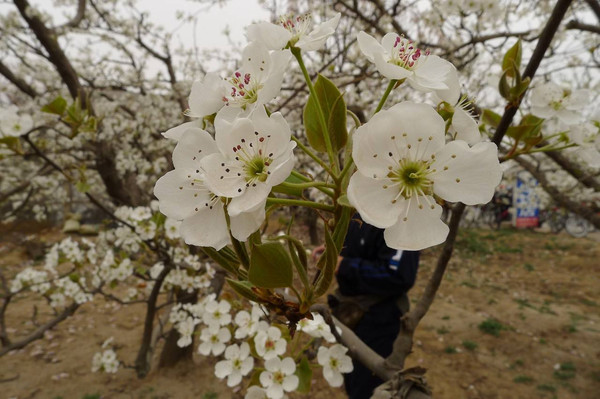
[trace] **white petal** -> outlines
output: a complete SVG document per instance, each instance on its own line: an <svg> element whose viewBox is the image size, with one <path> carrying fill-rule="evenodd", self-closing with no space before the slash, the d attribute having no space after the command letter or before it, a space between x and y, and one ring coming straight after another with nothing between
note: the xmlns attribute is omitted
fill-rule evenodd
<svg viewBox="0 0 600 399"><path fill-rule="evenodd" d="M198 210L195 215L184 219L180 227L180 235L188 245L192 245L206 247L211 247L218 250L230 243L229 233L227 229L226 221L222 203L220 201L211 209L203 205L199 205Z"/></svg>
<svg viewBox="0 0 600 399"><path fill-rule="evenodd" d="M280 370L281 366L281 360L277 357L273 358L272 358L265 361L265 369L270 372L275 372Z"/></svg>
<svg viewBox="0 0 600 399"><path fill-rule="evenodd" d="M563 122L567 124L574 124L579 122L583 119L583 115L577 112L566 109L562 109L557 112L556 111L556 116Z"/></svg>
<svg viewBox="0 0 600 399"><path fill-rule="evenodd" d="M272 50L279 50L285 47L292 36L289 31L281 26L266 22L253 23L246 28L246 35L249 41L258 41L262 43Z"/></svg>
<svg viewBox="0 0 600 399"><path fill-rule="evenodd" d="M194 127L190 127L182 134L177 145L174 150L173 155L173 163L176 169L182 168L196 171L195 170L201 168L200 161L201 159L210 154L218 152L218 149L214 140L209 133L201 129Z"/></svg>
<svg viewBox="0 0 600 399"><path fill-rule="evenodd" d="M448 201L453 202L461 201L467 205L471 205L487 203L492 199L495 187L500 183L502 172L498 159L496 145L490 142L481 142L470 148L467 143L459 140L448 143L442 150L437 153L432 168L437 171L430 176L434 183L433 188L435 194Z"/></svg>
<svg viewBox="0 0 600 399"><path fill-rule="evenodd" d="M256 211L250 212L245 212L241 213L236 216L230 216L230 222L231 234L239 241L245 242L249 236L260 228L265 219L265 207L263 203Z"/></svg>
<svg viewBox="0 0 600 399"><path fill-rule="evenodd" d="M358 45L361 51L369 61L374 62L376 52L382 54L386 51L381 44L373 37L363 31L360 31L357 36Z"/></svg>
<svg viewBox="0 0 600 399"><path fill-rule="evenodd" d="M482 137L479 131L477 123L470 114L469 114L461 108L456 107L452 120L452 128L457 132L455 139L465 141L469 144L474 144L481 141Z"/></svg>
<svg viewBox="0 0 600 399"><path fill-rule="evenodd" d="M201 128L201 121L200 119L189 122L187 122L172 128L161 134L166 138L172 139L178 141L187 129L192 127L197 128Z"/></svg>
<svg viewBox="0 0 600 399"><path fill-rule="evenodd" d="M204 342L199 345L198 350L199 353L206 356L210 354L212 347L209 342Z"/></svg>
<svg viewBox="0 0 600 399"><path fill-rule="evenodd" d="M264 107L260 107L253 112L250 118L254 127L253 133L255 131L259 132L259 135L251 135L249 139L257 149L261 149L264 154L273 154L270 158L275 158L287 151L291 136L291 131L289 125L280 112L276 112L267 117ZM262 143L260 140L261 136L263 139Z"/></svg>
<svg viewBox="0 0 600 399"><path fill-rule="evenodd" d="M278 384L274 384L272 385L266 389L267 396L272 399L278 399L282 398L284 394L282 386Z"/></svg>
<svg viewBox="0 0 600 399"><path fill-rule="evenodd" d="M215 368L215 374L218 378L222 379L228 376L232 371L232 362L228 360L224 360L216 363Z"/></svg>
<svg viewBox="0 0 600 399"><path fill-rule="evenodd" d="M531 108L531 113L536 116L542 118L549 118L555 115L556 111L547 105L541 106L536 106L532 105Z"/></svg>
<svg viewBox="0 0 600 399"><path fill-rule="evenodd" d="M207 73L204 78L193 83L188 102L190 107L189 114L190 116L202 118L202 117L213 114L224 106L223 97L226 93L227 87L224 80L217 73Z"/></svg>
<svg viewBox="0 0 600 399"><path fill-rule="evenodd" d="M573 91L570 95L565 98L564 103L565 108L572 110L580 111L580 110L588 105L590 100L591 94L590 90L577 90Z"/></svg>
<svg viewBox="0 0 600 399"><path fill-rule="evenodd" d="M236 217L245 212L252 212L263 206L265 201L271 190L271 187L265 183L257 182L255 186L250 186L246 188L244 193L241 195L232 199L228 206L228 212L231 217Z"/></svg>
<svg viewBox="0 0 600 399"><path fill-rule="evenodd" d="M322 366L326 365L329 361L330 358L329 349L323 346L320 346L318 350L317 357L318 363Z"/></svg>
<svg viewBox="0 0 600 399"><path fill-rule="evenodd" d="M391 183L390 179L379 180L365 177L359 170L351 177L348 188L348 198L351 204L357 209L364 221L374 226L381 228L389 227L394 224L400 215L401 209L397 204L392 203L399 191L389 187ZM384 185L388 185L387 189L382 188Z"/></svg>
<svg viewBox="0 0 600 399"><path fill-rule="evenodd" d="M209 200L209 192L202 184L195 183L188 178L184 171L173 170L161 177L157 182L154 189L154 194L159 200L159 208L162 213L169 217L177 220L181 220L195 213L195 208L199 207Z"/></svg>
<svg viewBox="0 0 600 399"><path fill-rule="evenodd" d="M215 139L218 147L223 154L229 157L234 158L236 155L238 145L253 143L256 139L255 130L254 126L250 119L246 118L236 118L233 122L229 131L217 130L215 135Z"/></svg>
<svg viewBox="0 0 600 399"><path fill-rule="evenodd" d="M276 97L280 92L284 75L287 70L289 62L292 56L290 50L274 51L270 56L271 59L269 69L270 67L268 78L263 83L263 87L259 90L257 100L258 105L266 103Z"/></svg>
<svg viewBox="0 0 600 399"><path fill-rule="evenodd" d="M457 71L454 65L448 62L450 68L444 80L444 82L448 89L441 89L435 90L436 95L441 99L452 105L456 104L458 102L460 95L460 86Z"/></svg>
<svg viewBox="0 0 600 399"><path fill-rule="evenodd" d="M253 369L254 365L254 358L252 357L246 357L242 362L240 369L240 371L242 375L246 375Z"/></svg>
<svg viewBox="0 0 600 399"><path fill-rule="evenodd" d="M284 374L289 375L293 374L294 373L296 369L296 365L294 361L291 357L287 357L282 360L281 365L281 370Z"/></svg>
<svg viewBox="0 0 600 399"><path fill-rule="evenodd" d="M270 165L268 170L270 173L265 183L271 187L279 184L285 181L292 171L295 164L296 159L293 153L296 143L294 142L290 142L287 147L288 149L288 154L283 154Z"/></svg>
<svg viewBox="0 0 600 399"><path fill-rule="evenodd" d="M342 386L343 382L343 379L342 374L329 368L324 368L323 370L323 374L325 378L332 387L338 387Z"/></svg>
<svg viewBox="0 0 600 399"><path fill-rule="evenodd" d="M220 342L218 343L213 344L212 349L212 353L216 356L217 356L223 353L226 347L226 345Z"/></svg>
<svg viewBox="0 0 600 399"><path fill-rule="evenodd" d="M384 233L385 242L390 247L395 249L410 250L419 250L442 243L446 239L449 229L448 227L440 218L442 211L442 207L436 203L433 197L428 197L429 203L423 198L418 199L423 208L419 207L416 198L410 199L410 205L404 204L409 207L406 215L401 215L396 224L386 229ZM432 204L433 208L428 204Z"/></svg>
<svg viewBox="0 0 600 399"><path fill-rule="evenodd" d="M289 375L284 378L282 385L281 385L284 390L288 392L294 391L298 386L299 384L299 380L298 376L294 375Z"/></svg>
<svg viewBox="0 0 600 399"><path fill-rule="evenodd" d="M341 15L339 12L334 17L319 25L312 30L309 34L304 37L301 37L295 45L296 47L300 48L304 51L312 51L320 49L324 44L327 38L333 34L339 22Z"/></svg>
<svg viewBox="0 0 600 399"><path fill-rule="evenodd" d="M411 77L414 75L413 71L408 70L402 67L392 63L388 62L390 60L382 53L374 53L374 62L378 71L384 76L389 79L394 79L399 80Z"/></svg>
<svg viewBox="0 0 600 399"><path fill-rule="evenodd" d="M229 198L242 195L246 188L246 184L243 173L243 170L220 153L214 153L202 159L201 162L202 169L206 172L204 176L206 184L212 192L220 196Z"/></svg>
<svg viewBox="0 0 600 399"><path fill-rule="evenodd" d="M419 64L415 68L413 77L409 78L409 82L414 89L426 92L436 90L443 92L450 89L449 88L446 83L447 77L455 67L450 63L437 56L430 55L419 60Z"/></svg>

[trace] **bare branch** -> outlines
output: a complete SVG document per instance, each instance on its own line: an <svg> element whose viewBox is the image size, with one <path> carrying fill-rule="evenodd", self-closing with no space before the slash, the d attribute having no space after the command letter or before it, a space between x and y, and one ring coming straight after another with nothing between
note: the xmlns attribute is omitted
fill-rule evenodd
<svg viewBox="0 0 600 399"><path fill-rule="evenodd" d="M567 23L566 28L567 29L573 29L577 30L588 31L593 33L600 34L600 26L596 25L585 24L580 22L576 20L572 20Z"/></svg>
<svg viewBox="0 0 600 399"><path fill-rule="evenodd" d="M24 93L33 98L38 95L35 89L22 79L18 77L0 60L0 74L6 78L6 79L12 83Z"/></svg>
<svg viewBox="0 0 600 399"><path fill-rule="evenodd" d="M79 26L85 17L86 6L87 4L87 0L79 0L78 3L76 15L70 20L64 24L53 29L56 31L58 31L63 28L75 28Z"/></svg>

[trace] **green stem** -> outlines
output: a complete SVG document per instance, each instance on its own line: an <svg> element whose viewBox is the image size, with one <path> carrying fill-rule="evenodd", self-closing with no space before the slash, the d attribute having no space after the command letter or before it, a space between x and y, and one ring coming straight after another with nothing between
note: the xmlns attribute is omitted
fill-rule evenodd
<svg viewBox="0 0 600 399"><path fill-rule="evenodd" d="M312 182L298 183L294 183L286 182L280 183L282 186L290 188L301 188L301 189L313 187L319 187L336 188L336 186L332 184L327 183L318 181L310 181Z"/></svg>
<svg viewBox="0 0 600 399"><path fill-rule="evenodd" d="M330 163L336 172L339 170L337 159L335 155L329 134L328 125L323 112L322 107L319 101L311 79L305 66L301 56L301 49L292 46L291 51L297 60L306 82L309 89L310 94L314 99L317 105L319 122L324 135L324 139Z"/></svg>
<svg viewBox="0 0 600 399"><path fill-rule="evenodd" d="M398 81L393 79L394 80L391 80L386 89L378 105L373 114L374 115L378 113L382 108L387 100L388 97L391 92Z"/></svg>
<svg viewBox="0 0 600 399"><path fill-rule="evenodd" d="M344 176L347 174L354 164L352 157L353 156L349 156L347 160L346 159L346 163L338 178L340 181L343 180Z"/></svg>
<svg viewBox="0 0 600 399"><path fill-rule="evenodd" d="M278 205L295 206L301 206L332 212L334 211L334 207L330 205L309 201L292 199L277 198L271 197L267 199L267 205L271 205L274 204Z"/></svg>
<svg viewBox="0 0 600 399"><path fill-rule="evenodd" d="M299 148L315 161L328 172L328 174L332 176L332 177L336 175L335 174L330 167L315 154L297 138L293 136L292 135L292 140L295 141Z"/></svg>

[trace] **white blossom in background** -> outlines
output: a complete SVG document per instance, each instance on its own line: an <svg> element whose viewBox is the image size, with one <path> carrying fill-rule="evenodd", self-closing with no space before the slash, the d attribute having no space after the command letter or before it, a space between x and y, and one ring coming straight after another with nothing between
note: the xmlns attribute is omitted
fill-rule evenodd
<svg viewBox="0 0 600 399"><path fill-rule="evenodd" d="M443 92L449 89L449 80L455 77L452 73L455 69L451 63L435 55L430 55L428 50L423 52L412 42L394 33L387 33L380 42L361 30L357 37L359 46L361 51L369 61L373 62L380 73L389 79L401 80L405 79L414 89L425 92Z"/></svg>
<svg viewBox="0 0 600 399"><path fill-rule="evenodd" d="M96 372L101 371L108 373L115 373L118 371L119 363L116 353L111 349L107 349L103 351L95 353L93 357L92 364L92 372Z"/></svg>
<svg viewBox="0 0 600 399"><path fill-rule="evenodd" d="M229 387L233 387L237 385L242 381L242 377L247 375L253 368L254 364L254 358L250 356L250 348L247 342L243 342L238 346L236 343L226 348L224 355L225 359L216 363L215 368L215 374L219 379L227 378L227 384Z"/></svg>
<svg viewBox="0 0 600 399"><path fill-rule="evenodd" d="M223 353L226 348L226 343L228 343L231 338L231 334L228 328L219 326L218 324L212 324L202 330L200 336L200 340L202 341L198 347L198 352L203 355L208 355L212 353L213 355L217 356Z"/></svg>
<svg viewBox="0 0 600 399"><path fill-rule="evenodd" d="M267 397L271 399L279 399L283 397L285 392L290 392L295 390L298 386L299 382L299 378L295 375L296 365L293 359L289 357L282 359L278 357L274 357L265 361L265 367L266 371L261 372L259 379L261 384L266 390Z"/></svg>
<svg viewBox="0 0 600 399"><path fill-rule="evenodd" d="M265 331L258 331L254 339L257 354L266 360L272 359L282 355L285 353L287 345L287 341L283 338L280 330L276 327L271 326Z"/></svg>
<svg viewBox="0 0 600 399"><path fill-rule="evenodd" d="M231 304L226 300L217 301L213 300L208 302L204 306L204 310L203 319L204 323L208 325L212 325L225 326L230 324L232 319L230 312L231 308Z"/></svg>
<svg viewBox="0 0 600 399"><path fill-rule="evenodd" d="M179 231L182 222L171 218L167 218L165 222L165 233L166 237L172 240L178 239L181 237Z"/></svg>
<svg viewBox="0 0 600 399"><path fill-rule="evenodd" d="M249 387L246 392L244 399L267 399L270 397L268 397L265 389L255 385ZM287 397L287 394L282 397Z"/></svg>
<svg viewBox="0 0 600 399"><path fill-rule="evenodd" d="M281 183L289 176L294 166L295 158L293 151L296 145L291 139L291 130L281 113L277 112L268 116L263 108L258 108L247 118L228 119L229 115L219 118L215 121L216 129L215 139L218 150L203 158L201 164L206 172L205 177L206 184L218 196L232 198L227 208L230 217L236 217L244 213L256 212L264 208L266 199L272 187Z"/></svg>
<svg viewBox="0 0 600 399"><path fill-rule="evenodd" d="M573 124L581 121L583 116L581 111L589 104L590 98L590 92L587 90L577 90L573 91L563 88L552 82L548 82L543 84L535 86L531 91L530 101L531 105L531 113L536 116L543 118L557 117L561 121L567 124Z"/></svg>
<svg viewBox="0 0 600 399"><path fill-rule="evenodd" d="M258 42L252 42L243 49L241 68L228 78L223 80L217 73L207 73L203 79L195 82L192 86L189 98L189 105L188 116L199 118L215 113L225 106L248 111L267 103L279 94L285 72L291 57L290 50L269 51L267 47ZM177 132L167 132L166 136L177 136Z"/></svg>
<svg viewBox="0 0 600 399"><path fill-rule="evenodd" d="M578 145L574 148L571 151L578 156L582 161L592 168L600 168L600 128L592 123L588 122L574 125L570 127L569 136L570 141Z"/></svg>
<svg viewBox="0 0 600 399"><path fill-rule="evenodd" d="M318 348L317 358L318 362L323 368L323 376L332 387L340 387L343 383L343 378L342 373L349 373L353 371L353 366L351 358L346 355L348 349L342 345L336 344L329 348L322 346Z"/></svg>
<svg viewBox="0 0 600 399"><path fill-rule="evenodd" d="M29 114L18 115L19 110L17 106L12 105L4 108L0 108L0 138L7 137L19 137L31 130L33 126L33 120Z"/></svg>
<svg viewBox="0 0 600 399"><path fill-rule="evenodd" d="M329 326L325 321L322 315L318 313L312 313L313 319L304 319L298 324L301 331L313 337L318 338L322 338L331 343L336 342L336 339L331 330ZM341 334L341 329L336 327L339 334Z"/></svg>
<svg viewBox="0 0 600 399"><path fill-rule="evenodd" d="M440 218L442 209L433 196L452 202L462 202L468 205L485 203L490 201L502 175L495 143L481 142L471 147L465 142L458 140L445 143L445 122L429 105L403 102L377 114L367 123L358 128L354 136L353 158L359 170L351 177L348 189L348 198L366 222L380 228L385 228L384 237L387 245L395 249L418 250L441 243L445 240L449 230L447 225Z"/></svg>
<svg viewBox="0 0 600 399"><path fill-rule="evenodd" d="M243 339L247 337L252 337L258 330L259 320L263 312L260 308L261 307L254 302L250 314L248 311L244 310L239 311L235 316L234 321L235 325L237 325L234 335L236 339Z"/></svg>
<svg viewBox="0 0 600 399"><path fill-rule="evenodd" d="M180 335L180 337L177 343L178 346L183 348L192 344L192 334L194 333L195 327L198 323L193 320L195 319L189 317L177 324L176 328Z"/></svg>
<svg viewBox="0 0 600 399"><path fill-rule="evenodd" d="M159 200L160 211L168 217L177 220L183 220L179 232L187 244L201 246L209 246L219 250L231 241L226 221L224 205L221 194L207 185L207 180L209 171L205 171L203 160L211 156L220 154L218 146L208 132L197 128L188 128L179 141L173 153L173 162L175 169L169 172L159 179L155 186L154 193ZM247 212L231 215L230 221L231 233L238 240L245 241L249 235L258 229L264 220L265 214L264 206L258 206Z"/></svg>
<svg viewBox="0 0 600 399"><path fill-rule="evenodd" d="M249 41L257 41L262 43L270 49L275 50L284 48L288 45L302 49L304 51L312 51L321 49L324 45L326 40L335 32L341 16L341 13L336 13L334 17L311 29L313 25L312 15L309 13L297 16L290 14L280 17L279 24L275 24L268 22L261 22L249 25L246 29L246 34Z"/></svg>

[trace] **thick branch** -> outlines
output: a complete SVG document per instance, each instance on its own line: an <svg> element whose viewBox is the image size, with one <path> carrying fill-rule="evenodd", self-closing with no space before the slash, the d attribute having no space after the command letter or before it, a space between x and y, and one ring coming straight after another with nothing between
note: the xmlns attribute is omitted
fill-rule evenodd
<svg viewBox="0 0 600 399"><path fill-rule="evenodd" d="M578 202L572 200L566 195L550 184L544 173L539 170L530 162L521 157L518 157L514 159L534 177L548 194L558 203L570 211L584 218L594 225L598 229L600 229L600 215L596 214L591 208L585 206Z"/></svg>
<svg viewBox="0 0 600 399"><path fill-rule="evenodd" d="M534 76L564 16L572 1L573 0L558 0L545 27L542 32L529 62L523 74L523 79L528 78L533 79ZM498 145L500 143L520 106L522 99L526 92L526 90L515 103L507 105L504 113L494 135L492 141Z"/></svg>
<svg viewBox="0 0 600 399"><path fill-rule="evenodd" d="M585 186L593 189L597 192L600 192L600 183L594 176L584 173L581 168L567 158L559 151L550 151L543 153L550 158L559 165L564 170L575 178Z"/></svg>
<svg viewBox="0 0 600 399"><path fill-rule="evenodd" d="M74 28L78 27L83 20L85 16L86 7L87 3L87 0L79 0L76 15L70 20L64 24L57 27L55 30L58 30L62 28Z"/></svg>
<svg viewBox="0 0 600 399"><path fill-rule="evenodd" d="M142 340L135 363L135 368L139 378L144 378L150 370L153 349L151 344L152 340L154 319L156 314L158 296L165 278L171 270L170 265L166 265L157 278L147 301L146 315L144 325L144 330Z"/></svg>
<svg viewBox="0 0 600 399"><path fill-rule="evenodd" d="M567 29L573 29L587 31L592 32L598 34L600 34L600 26L596 25L593 25L582 23L576 20L572 20L567 23L566 28Z"/></svg>
<svg viewBox="0 0 600 399"><path fill-rule="evenodd" d="M6 79L12 83L24 93L33 98L38 95L34 88L22 79L18 77L0 60L0 74L6 78Z"/></svg>
<svg viewBox="0 0 600 399"><path fill-rule="evenodd" d="M80 94L81 86L76 72L72 65L59 45L53 32L48 28L44 24L40 18L36 14L31 12L31 6L27 0L13 0L19 11L19 12L30 28L36 37L48 53L49 59L56 68L63 81L67 86L70 93L73 99L77 98ZM82 95L82 102L84 100Z"/></svg>
<svg viewBox="0 0 600 399"><path fill-rule="evenodd" d="M0 357L13 350L22 348L30 343L43 337L45 332L49 330L64 320L72 315L80 305L76 303L73 303L54 319L36 329L32 334L21 340L4 347L0 351Z"/></svg>

